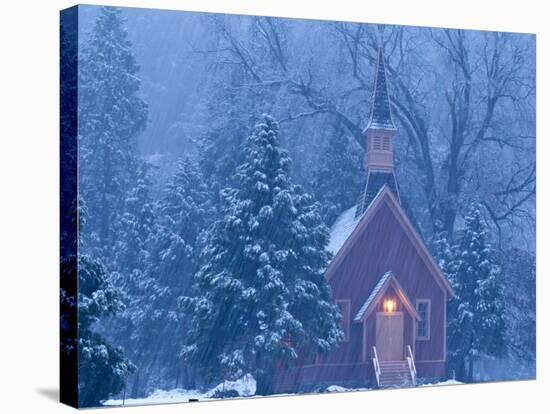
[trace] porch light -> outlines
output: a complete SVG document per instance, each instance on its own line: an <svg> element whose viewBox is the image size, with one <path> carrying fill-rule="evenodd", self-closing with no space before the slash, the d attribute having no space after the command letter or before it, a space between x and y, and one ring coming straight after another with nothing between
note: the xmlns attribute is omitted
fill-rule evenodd
<svg viewBox="0 0 550 414"><path fill-rule="evenodd" d="M396 305L395 300L391 299L386 299L384 302L384 309L386 313L391 313L395 312L396 308Z"/></svg>

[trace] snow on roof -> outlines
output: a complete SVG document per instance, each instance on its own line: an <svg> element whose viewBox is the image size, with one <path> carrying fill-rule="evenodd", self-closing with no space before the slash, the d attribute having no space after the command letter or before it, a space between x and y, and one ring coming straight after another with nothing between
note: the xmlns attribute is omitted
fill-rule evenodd
<svg viewBox="0 0 550 414"><path fill-rule="evenodd" d="M330 251L335 256L356 227L358 224L362 216L355 217L357 206L353 206L338 217L330 230L330 240L326 250Z"/></svg>
<svg viewBox="0 0 550 414"><path fill-rule="evenodd" d="M356 211L359 206L356 205L345 211L337 218L330 230L330 239L327 248L333 255L334 258L350 236L369 209L387 186L388 185L383 185L372 199L369 204L362 213L356 217Z"/></svg>
<svg viewBox="0 0 550 414"><path fill-rule="evenodd" d="M386 283L391 276L393 272L389 271L384 274L376 285L371 293L361 308L358 312L353 321L361 321L362 317L376 297L382 288Z"/></svg>

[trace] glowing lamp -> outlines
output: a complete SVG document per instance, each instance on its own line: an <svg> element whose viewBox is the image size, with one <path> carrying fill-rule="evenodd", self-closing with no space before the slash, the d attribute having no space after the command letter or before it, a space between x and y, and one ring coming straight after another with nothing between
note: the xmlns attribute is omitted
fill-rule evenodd
<svg viewBox="0 0 550 414"><path fill-rule="evenodd" d="M386 313L391 313L395 312L396 308L396 305L395 300L391 299L386 299L384 302L384 309Z"/></svg>

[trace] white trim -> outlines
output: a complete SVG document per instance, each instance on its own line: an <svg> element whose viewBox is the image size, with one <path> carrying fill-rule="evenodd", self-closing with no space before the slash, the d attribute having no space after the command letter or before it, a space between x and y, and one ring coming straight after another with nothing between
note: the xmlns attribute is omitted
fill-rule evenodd
<svg viewBox="0 0 550 414"><path fill-rule="evenodd" d="M383 173L390 173L394 174L394 167L392 166L385 165L373 163L369 163L369 175L374 172Z"/></svg>
<svg viewBox="0 0 550 414"><path fill-rule="evenodd" d="M367 364L368 360L367 341L367 318L362 321L363 326L362 339L363 337L362 352L362 362Z"/></svg>
<svg viewBox="0 0 550 414"><path fill-rule="evenodd" d="M443 351L443 357L445 362L447 359L447 308L448 304L447 297L447 292L445 291L443 307L444 307L444 316L443 323L444 339L443 337L444 342Z"/></svg>
<svg viewBox="0 0 550 414"><path fill-rule="evenodd" d="M418 314L420 315L420 313L418 307L419 304L423 303L427 304L427 310L426 315L427 315L425 323L426 323L426 335L422 336L417 335L415 340L422 341L429 341L431 337L431 326L430 328L431 320L431 299L416 299L415 308Z"/></svg>
<svg viewBox="0 0 550 414"><path fill-rule="evenodd" d="M412 318L411 316L412 322L412 347L413 357L416 358L416 332L418 320L416 318Z"/></svg>
<svg viewBox="0 0 550 414"><path fill-rule="evenodd" d="M362 309L369 300L370 296L354 318L353 322L359 322L369 317L371 313L375 310L379 302L384 296L390 285L394 287L397 295L404 307L413 318L420 318L416 310L416 308L411 302L403 288L401 286L394 273L390 271L385 274L390 274L368 305L366 309Z"/></svg>

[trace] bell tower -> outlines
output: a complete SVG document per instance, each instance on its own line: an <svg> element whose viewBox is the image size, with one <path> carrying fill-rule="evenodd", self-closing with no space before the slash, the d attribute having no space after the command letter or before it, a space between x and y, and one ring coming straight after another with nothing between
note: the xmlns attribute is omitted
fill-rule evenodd
<svg viewBox="0 0 550 414"><path fill-rule="evenodd" d="M363 131L366 141L366 148L364 162L364 166L366 173L366 184L356 211L356 216L361 215L368 207L381 188L385 185L390 188L400 202L397 182L394 171L394 160L393 155L394 137L397 130L393 120L387 78L383 47L379 46L371 105L367 126Z"/></svg>

